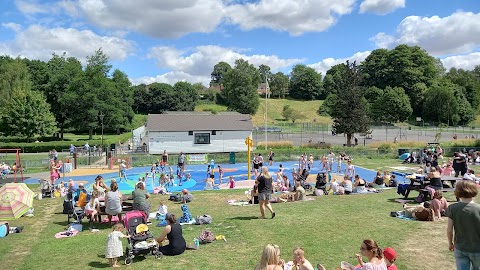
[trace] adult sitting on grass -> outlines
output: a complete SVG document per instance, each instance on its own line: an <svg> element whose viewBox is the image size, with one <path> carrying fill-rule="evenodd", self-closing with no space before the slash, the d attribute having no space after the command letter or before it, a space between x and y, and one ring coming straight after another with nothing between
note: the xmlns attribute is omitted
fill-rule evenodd
<svg viewBox="0 0 480 270"><path fill-rule="evenodd" d="M161 235L155 240L161 244L164 240L168 239L169 243L168 245L162 246L159 247L159 251L164 255L169 256L173 256L182 254L186 249L186 242L183 236L182 229L181 225L177 221L175 215L171 213L167 213L166 216L167 225L165 227Z"/></svg>
<svg viewBox="0 0 480 270"><path fill-rule="evenodd" d="M265 208L267 208L271 213L273 219L275 216L275 214L269 201L271 199L271 195L273 191L273 186L272 184L273 180L268 171L268 167L264 166L261 173L257 178L256 181L257 186L258 184L259 199L260 211L261 215L260 217L261 219L265 219Z"/></svg>
<svg viewBox="0 0 480 270"><path fill-rule="evenodd" d="M258 196L259 196L258 190L258 186L256 183L251 190L248 192L250 192L248 196L247 194L247 198L249 199L249 204L259 204L259 200Z"/></svg>
<svg viewBox="0 0 480 270"><path fill-rule="evenodd" d="M456 261L457 269L480 269L480 229L480 205L474 202L473 198L477 196L478 192L478 187L474 181L458 181L454 192L456 197L459 198L459 202L450 205L446 210L445 214L448 218L447 235L450 251L454 251Z"/></svg>
<svg viewBox="0 0 480 270"><path fill-rule="evenodd" d="M306 199L306 192L304 188L301 185L299 181L296 181L295 183L296 189L294 197L294 201L302 201Z"/></svg>
<svg viewBox="0 0 480 270"><path fill-rule="evenodd" d="M344 194L349 195L347 194L351 194L353 190L353 186L349 176L344 176L344 179L342 183L342 187L344 188Z"/></svg>
<svg viewBox="0 0 480 270"><path fill-rule="evenodd" d="M253 269L256 270L281 270L283 269L282 265L284 261L280 259L280 251L279 246L271 244L267 244L264 248L260 260L259 264Z"/></svg>
<svg viewBox="0 0 480 270"><path fill-rule="evenodd" d="M113 179L110 186L110 191L107 192L105 198L105 211L108 215L108 222L111 223L112 221L112 216L118 215L117 216L120 223L122 219L122 194L118 189L118 184Z"/></svg>
<svg viewBox="0 0 480 270"><path fill-rule="evenodd" d="M141 211L145 213L147 217L149 216L150 212L151 205L149 204L151 203L146 200L150 197L150 195L145 189L144 183L140 181L137 185L136 189L132 191L133 205L133 209Z"/></svg>
<svg viewBox="0 0 480 270"><path fill-rule="evenodd" d="M361 254L356 254L356 257L360 265L362 270L387 270L386 264L383 258L383 254L382 250L375 241L370 239L367 239L362 242L360 249ZM369 260L366 262L362 261L364 256Z"/></svg>
<svg viewBox="0 0 480 270"><path fill-rule="evenodd" d="M367 193L368 191L367 192L365 185L366 187L366 181L360 178L359 174L355 175L355 180L353 185L354 189L353 188L353 193Z"/></svg>
<svg viewBox="0 0 480 270"><path fill-rule="evenodd" d="M371 186L374 188L384 188L385 186L384 177L382 176L380 171L377 171L376 175L373 182Z"/></svg>

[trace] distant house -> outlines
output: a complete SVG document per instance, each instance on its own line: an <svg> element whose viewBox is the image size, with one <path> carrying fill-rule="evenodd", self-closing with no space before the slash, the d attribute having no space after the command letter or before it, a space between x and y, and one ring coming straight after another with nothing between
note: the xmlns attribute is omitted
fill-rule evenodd
<svg viewBox="0 0 480 270"><path fill-rule="evenodd" d="M239 151L247 151L247 147L244 140L251 135L253 127L251 120L251 116L234 112L223 112L216 114L209 112L166 112L162 114L149 114L146 125L146 135L148 138L148 152L151 154L162 154L165 149L169 153L203 153Z"/></svg>

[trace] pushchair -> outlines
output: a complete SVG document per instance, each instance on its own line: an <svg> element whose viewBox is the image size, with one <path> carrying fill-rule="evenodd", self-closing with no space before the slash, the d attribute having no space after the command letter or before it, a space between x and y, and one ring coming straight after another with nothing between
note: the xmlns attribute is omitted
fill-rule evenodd
<svg viewBox="0 0 480 270"><path fill-rule="evenodd" d="M55 191L53 186L49 180L45 179L41 179L40 181L39 179L41 192L42 193L42 197L49 197L54 198L54 191Z"/></svg>
<svg viewBox="0 0 480 270"><path fill-rule="evenodd" d="M298 176L297 181L299 181L301 186L307 191L311 191L312 189L312 187L307 181L309 174L309 172L305 169L304 169L301 175Z"/></svg>
<svg viewBox="0 0 480 270"><path fill-rule="evenodd" d="M128 241L127 247L125 253L125 264L130 265L135 257L140 255L144 256L150 253L157 259L161 259L164 255L158 251L159 245L156 241L151 233L148 229L147 222L147 217L145 213L141 211L134 210L126 213L124 220L124 224L130 237ZM137 226L141 225L145 230L138 231Z"/></svg>

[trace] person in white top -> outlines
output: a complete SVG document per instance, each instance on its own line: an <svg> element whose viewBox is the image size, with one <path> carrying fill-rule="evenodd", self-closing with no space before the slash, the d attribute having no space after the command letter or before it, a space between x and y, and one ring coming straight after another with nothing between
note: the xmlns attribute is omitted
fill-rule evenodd
<svg viewBox="0 0 480 270"><path fill-rule="evenodd" d="M347 165L345 169L345 176L348 176L352 182L355 175L355 169L354 165L353 165L351 160L348 160L347 163Z"/></svg>
<svg viewBox="0 0 480 270"><path fill-rule="evenodd" d="M328 166L328 170L331 171L333 170L333 164L335 157L335 155L331 150L327 156Z"/></svg>

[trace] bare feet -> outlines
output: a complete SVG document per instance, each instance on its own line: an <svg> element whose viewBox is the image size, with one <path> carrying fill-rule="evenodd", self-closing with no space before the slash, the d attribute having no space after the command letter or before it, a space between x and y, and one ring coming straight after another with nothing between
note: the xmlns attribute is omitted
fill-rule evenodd
<svg viewBox="0 0 480 270"><path fill-rule="evenodd" d="M121 266L117 264L116 264L111 267L117 268Z"/></svg>

